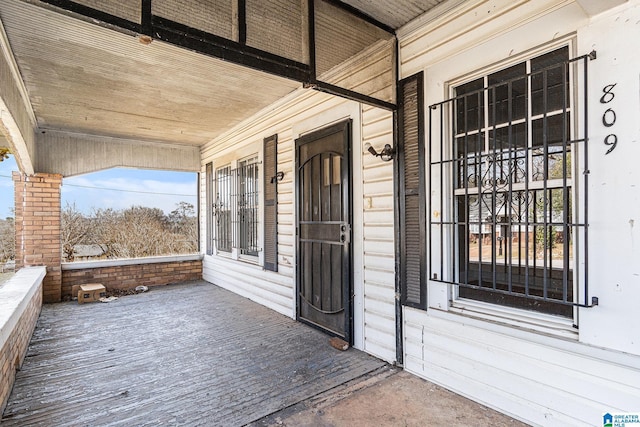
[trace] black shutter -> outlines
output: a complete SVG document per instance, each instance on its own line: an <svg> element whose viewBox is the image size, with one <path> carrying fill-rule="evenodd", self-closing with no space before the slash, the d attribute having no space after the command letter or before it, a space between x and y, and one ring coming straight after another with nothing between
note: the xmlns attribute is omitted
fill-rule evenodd
<svg viewBox="0 0 640 427"><path fill-rule="evenodd" d="M213 166L211 162L206 165L205 188L206 206L205 210L206 218L206 255L213 255L213 229L214 223L213 200Z"/></svg>
<svg viewBox="0 0 640 427"><path fill-rule="evenodd" d="M278 271L277 229L277 185L278 181L277 168L277 134L264 139L264 158L263 162L264 182L264 270Z"/></svg>
<svg viewBox="0 0 640 427"><path fill-rule="evenodd" d="M426 203L423 98L423 74L419 73L399 81L398 142L399 211L399 246L400 286L403 304L420 308L426 308Z"/></svg>

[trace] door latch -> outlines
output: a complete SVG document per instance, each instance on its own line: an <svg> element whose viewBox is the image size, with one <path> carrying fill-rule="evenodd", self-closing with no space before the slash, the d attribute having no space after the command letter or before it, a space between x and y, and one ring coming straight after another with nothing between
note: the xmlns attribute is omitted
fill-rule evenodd
<svg viewBox="0 0 640 427"><path fill-rule="evenodd" d="M344 223L340 225L340 242L343 244L349 244L350 242L351 232L351 228L350 224Z"/></svg>

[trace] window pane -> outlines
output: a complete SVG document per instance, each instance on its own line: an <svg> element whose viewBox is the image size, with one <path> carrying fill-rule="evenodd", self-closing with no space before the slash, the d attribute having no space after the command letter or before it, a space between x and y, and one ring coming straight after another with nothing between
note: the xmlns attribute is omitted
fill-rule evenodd
<svg viewBox="0 0 640 427"><path fill-rule="evenodd" d="M521 63L508 68L488 76L489 118L488 126L494 126L511 121L525 118L527 97L526 96L526 63Z"/></svg>
<svg viewBox="0 0 640 427"><path fill-rule="evenodd" d="M569 77L569 71L566 61L568 61L568 48L564 47L551 52L531 60L531 70L532 74L531 78L532 92L532 113L534 116L548 112L562 110L568 108L569 104L569 92L568 87Z"/></svg>
<svg viewBox="0 0 640 427"><path fill-rule="evenodd" d="M570 222L571 196L570 187L565 191L561 189L503 192L458 197L458 223L464 225L459 235L459 281L486 289L512 292L515 296L507 296L480 290L460 288L460 296L522 308L534 308L543 304L548 312L570 316L572 312L571 307L555 307L549 303L529 303L521 297L526 296L546 297L551 300L573 300L572 269L563 274L566 261L571 267L573 258L573 246L570 228L565 226L565 202L567 211L567 221ZM563 283L565 275L567 280L566 296Z"/></svg>
<svg viewBox="0 0 640 427"><path fill-rule="evenodd" d="M543 148L537 148L532 151L532 181L540 181L546 179L562 179L565 175L568 181L571 179L571 154L568 150L564 151L562 147L548 147L546 156Z"/></svg>
<svg viewBox="0 0 640 427"><path fill-rule="evenodd" d="M215 206L214 203L214 199L215 179L213 171L213 164L207 162L205 172L206 181L205 185L206 215L206 251L207 255L213 255L214 239L215 239L213 229L215 220L214 213Z"/></svg>
<svg viewBox="0 0 640 427"><path fill-rule="evenodd" d="M484 93L482 89L484 85L484 79L478 79L462 85L456 88L456 96L458 96L455 107L456 111L456 135L465 134L480 129L484 121Z"/></svg>
<svg viewBox="0 0 640 427"><path fill-rule="evenodd" d="M489 163L486 168L486 173L496 180L496 185L508 185L509 182L513 183L522 183L526 181L527 171L527 166L526 162L527 156L527 140L526 123L520 123L520 124L504 127L489 132L489 143L494 155L489 158Z"/></svg>
<svg viewBox="0 0 640 427"><path fill-rule="evenodd" d="M527 147L526 123L522 123L494 129L489 132L489 146L492 151L501 151L519 149L523 149Z"/></svg>
<svg viewBox="0 0 640 427"><path fill-rule="evenodd" d="M501 128L489 132L489 151L484 153L480 146L484 133L455 139L458 156L456 166L458 170L456 188L472 188L480 186L486 189L495 186L505 187L510 183L520 183L526 180L527 173L526 124L522 123Z"/></svg>
<svg viewBox="0 0 640 427"><path fill-rule="evenodd" d="M484 150L484 133L473 133L475 134L462 136L455 139L456 148L455 149L456 155L458 158L462 158L476 155L480 153Z"/></svg>
<svg viewBox="0 0 640 427"><path fill-rule="evenodd" d="M545 259L544 248L554 248L552 255L548 260L554 259L554 266L562 267L557 263L563 259L563 248L555 246L565 240L563 228L565 224L565 210L567 222L571 222L571 188L567 187L566 192L561 188L542 190L501 192L478 195L458 196L459 212L459 221L468 225L469 241L469 261L492 261L492 246L502 238L512 237L521 243L520 248L511 247L497 254L498 258L505 259L507 251L511 254L510 259L514 262L522 262ZM567 252L568 257L572 261L572 252ZM529 244L524 246L528 236ZM548 227L547 233L543 230Z"/></svg>
<svg viewBox="0 0 640 427"><path fill-rule="evenodd" d="M570 132L569 125L569 114L567 113L547 117L532 121L532 180L537 181L547 179L562 179L566 174L567 180L571 178ZM544 146L545 142L547 144L546 151Z"/></svg>
<svg viewBox="0 0 640 427"><path fill-rule="evenodd" d="M472 135L468 135L455 139L457 158L456 165L458 172L456 188L470 187L469 188L477 187L481 176L481 153L484 147L484 133L477 133Z"/></svg>
<svg viewBox="0 0 640 427"><path fill-rule="evenodd" d="M220 251L231 252L232 243L231 201L231 171L230 167L225 167L217 170L216 175L216 201L214 207L214 211L216 218L216 248Z"/></svg>
<svg viewBox="0 0 640 427"><path fill-rule="evenodd" d="M548 116L532 121L532 146L536 147L541 146L545 143L549 145L559 145L564 143L570 141L569 113L564 114L559 114Z"/></svg>
<svg viewBox="0 0 640 427"><path fill-rule="evenodd" d="M252 159L240 162L237 174L238 178L238 192L237 196L238 216L238 244L241 254L257 256L258 252L258 179L259 173L257 159Z"/></svg>

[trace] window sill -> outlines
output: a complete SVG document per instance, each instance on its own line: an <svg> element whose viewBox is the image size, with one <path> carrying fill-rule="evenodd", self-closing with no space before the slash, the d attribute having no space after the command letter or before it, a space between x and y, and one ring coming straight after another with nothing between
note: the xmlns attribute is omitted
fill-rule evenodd
<svg viewBox="0 0 640 427"><path fill-rule="evenodd" d="M569 339L578 340L578 330L573 325L573 320L567 318L507 307L466 299L456 299L449 308L449 312L458 314L476 319L528 330L556 337L569 338Z"/></svg>
<svg viewBox="0 0 640 427"><path fill-rule="evenodd" d="M245 255L241 255L231 252L227 252L219 251L214 255L227 260L241 262L258 266L260 266L259 257Z"/></svg>
<svg viewBox="0 0 640 427"><path fill-rule="evenodd" d="M237 259L239 261L244 262L249 264L253 264L258 266L260 265L258 256L239 255Z"/></svg>
<svg viewBox="0 0 640 427"><path fill-rule="evenodd" d="M220 251L218 250L212 255L214 256L222 258L231 259L233 259L232 254L231 252Z"/></svg>

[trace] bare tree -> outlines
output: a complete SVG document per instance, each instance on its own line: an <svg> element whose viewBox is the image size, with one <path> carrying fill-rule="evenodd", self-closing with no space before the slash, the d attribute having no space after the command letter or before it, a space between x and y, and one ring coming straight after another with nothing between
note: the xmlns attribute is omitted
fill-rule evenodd
<svg viewBox="0 0 640 427"><path fill-rule="evenodd" d="M194 206L193 204L184 201L178 203L176 209L169 214L168 218L172 231L177 237L181 237L179 252L196 252L198 248L198 224Z"/></svg>
<svg viewBox="0 0 640 427"><path fill-rule="evenodd" d="M175 243L185 240L183 236L173 232L170 221L160 209L136 206L122 211L117 211L110 209L103 209L95 211L95 220L96 241L102 245L108 258L130 258L156 256L179 253L184 253L184 245Z"/></svg>
<svg viewBox="0 0 640 427"><path fill-rule="evenodd" d="M0 262L5 262L15 258L15 229L14 218L9 217L4 220L0 220Z"/></svg>
<svg viewBox="0 0 640 427"><path fill-rule="evenodd" d="M74 248L78 245L91 243L90 238L91 227L90 222L77 208L75 204L70 204L68 202L61 212L61 235L63 258L67 261L74 261Z"/></svg>
<svg viewBox="0 0 640 427"><path fill-rule="evenodd" d="M81 244L90 244L99 245L107 258L135 258L184 253L192 253L197 251L197 220L193 205L181 201L174 211L166 216L161 209L136 206L124 210L104 209L94 210L90 219L84 216L72 205L67 205L63 211L63 252L67 260L73 261L74 247Z"/></svg>

